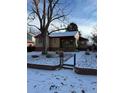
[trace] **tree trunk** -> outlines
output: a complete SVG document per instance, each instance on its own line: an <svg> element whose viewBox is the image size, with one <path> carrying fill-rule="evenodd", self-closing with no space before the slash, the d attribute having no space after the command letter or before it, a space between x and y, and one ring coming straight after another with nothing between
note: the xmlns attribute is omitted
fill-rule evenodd
<svg viewBox="0 0 124 93"><path fill-rule="evenodd" d="M46 30L45 41L45 54L49 53L48 52L49 43L49 39L47 31Z"/></svg>
<svg viewBox="0 0 124 93"><path fill-rule="evenodd" d="M43 47L42 54L47 55L48 51L49 42L49 38L48 35L47 30L43 30L42 35L43 33Z"/></svg>

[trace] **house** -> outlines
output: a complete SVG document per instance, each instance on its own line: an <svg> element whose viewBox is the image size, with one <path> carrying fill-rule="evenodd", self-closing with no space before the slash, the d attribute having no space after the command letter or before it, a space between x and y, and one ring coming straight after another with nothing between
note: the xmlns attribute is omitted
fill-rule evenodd
<svg viewBox="0 0 124 93"><path fill-rule="evenodd" d="M86 50L88 47L87 42L88 44L88 39L84 38L85 37L80 37L79 40L78 45L79 43L78 49L81 50Z"/></svg>
<svg viewBox="0 0 124 93"><path fill-rule="evenodd" d="M29 32L27 32L27 46L34 46L35 38L34 37L35 35L33 33Z"/></svg>
<svg viewBox="0 0 124 93"><path fill-rule="evenodd" d="M49 36L50 40L49 47L50 45L49 49L51 50L55 50L56 48L56 50L61 48L61 49L65 50L63 51L69 50L67 51L76 50L77 46L78 48L79 33L78 31L69 31L71 32L67 31L69 32L65 32L51 33Z"/></svg>
<svg viewBox="0 0 124 93"><path fill-rule="evenodd" d="M69 31L65 32L57 32L51 33L49 36L49 38L48 47L49 45L48 50L54 51L52 50L58 50L63 49L65 51L72 51L76 50L79 46L79 44L80 36L78 31ZM42 40L43 36L42 34L39 34L35 36L35 44L36 50L42 50L43 48ZM84 38L80 40L85 40L81 42L87 41L88 40Z"/></svg>

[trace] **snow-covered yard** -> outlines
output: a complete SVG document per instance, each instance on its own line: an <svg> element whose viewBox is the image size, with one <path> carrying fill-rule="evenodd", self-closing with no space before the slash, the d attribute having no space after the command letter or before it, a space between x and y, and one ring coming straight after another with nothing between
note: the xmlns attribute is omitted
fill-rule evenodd
<svg viewBox="0 0 124 93"><path fill-rule="evenodd" d="M48 58L45 56L41 55L41 52L29 52L27 55L27 61L28 63L37 64L50 65L59 65L59 58L56 54L55 56L57 56L52 58ZM35 58L32 58L32 55L37 55L39 57Z"/></svg>
<svg viewBox="0 0 124 93"><path fill-rule="evenodd" d="M97 69L97 60L96 56L97 56L96 52L88 52L91 54L87 55L86 56L85 51L82 51L78 52L64 52L64 56L65 54L64 58L65 62L64 63L68 64L72 64L73 66L74 62L74 56L71 55L76 54L76 67L82 68L86 68ZM54 53L54 56L56 57L48 58L44 57L46 56L41 55L41 52L29 52L27 56L27 62L30 63L35 64L50 65L59 65L60 61L60 59L58 55ZM37 55L40 56L36 58L32 58L32 55Z"/></svg>
<svg viewBox="0 0 124 93"><path fill-rule="evenodd" d="M54 71L45 70L41 70L33 69L28 68L27 71L27 87L28 93L96 93L97 81L97 80L96 76L78 75L80 74L73 73L73 71L71 70L67 70L63 69Z"/></svg>
<svg viewBox="0 0 124 93"><path fill-rule="evenodd" d="M81 51L79 52L68 52L65 54L76 54L76 67L83 68L97 69L97 56L96 58L97 54L96 52L89 52L89 55L87 55L86 56L85 51ZM74 56L72 56L69 60L65 61L66 64L70 64L73 65L74 63Z"/></svg>
<svg viewBox="0 0 124 93"><path fill-rule="evenodd" d="M28 52L27 57L27 62L29 63L36 64L49 65L54 66L55 65L59 65L60 64L60 60L59 55L54 52L49 53L53 55L51 56L55 56L50 58L45 57L47 56L41 55L41 52ZM65 54L64 57L64 61L68 60L72 55L73 54ZM36 55L39 57L34 58L33 59L32 55Z"/></svg>
<svg viewBox="0 0 124 93"><path fill-rule="evenodd" d="M76 67L85 68L97 69L97 57L95 56L97 56L96 52L89 52L89 55L86 55L84 51L77 53L76 56L77 57L76 60Z"/></svg>

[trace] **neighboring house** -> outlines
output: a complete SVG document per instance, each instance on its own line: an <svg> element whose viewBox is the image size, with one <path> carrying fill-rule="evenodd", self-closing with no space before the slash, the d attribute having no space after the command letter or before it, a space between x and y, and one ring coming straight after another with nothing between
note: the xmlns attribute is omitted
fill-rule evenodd
<svg viewBox="0 0 124 93"><path fill-rule="evenodd" d="M58 50L63 49L65 51L73 51L77 49L79 45L80 36L78 31L70 31L66 32L55 32L50 34L49 37L49 42L48 46L49 44L48 50ZM35 36L35 46L37 50L42 50L43 46L42 42L43 38L42 40L43 37L42 34L38 34L40 35ZM83 38L84 39L80 39L85 41L81 41L84 42L88 39Z"/></svg>
<svg viewBox="0 0 124 93"><path fill-rule="evenodd" d="M81 50L86 50L88 48L87 41L88 43L88 39L81 37L79 39L78 45L79 43L79 45L78 49Z"/></svg>
<svg viewBox="0 0 124 93"><path fill-rule="evenodd" d="M34 39L34 34L30 32L27 32L27 46L34 46L35 38Z"/></svg>
<svg viewBox="0 0 124 93"><path fill-rule="evenodd" d="M32 40L27 40L27 47L30 46L34 46L34 42L30 41Z"/></svg>

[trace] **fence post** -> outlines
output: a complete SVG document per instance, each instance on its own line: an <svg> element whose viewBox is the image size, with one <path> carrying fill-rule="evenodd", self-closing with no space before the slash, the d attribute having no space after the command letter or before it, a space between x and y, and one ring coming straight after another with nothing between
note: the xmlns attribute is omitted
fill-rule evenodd
<svg viewBox="0 0 124 93"><path fill-rule="evenodd" d="M74 54L74 68L76 64L76 54Z"/></svg>
<svg viewBox="0 0 124 93"><path fill-rule="evenodd" d="M63 51L60 51L59 55L60 59L60 66L63 66L64 59L64 55Z"/></svg>

